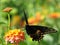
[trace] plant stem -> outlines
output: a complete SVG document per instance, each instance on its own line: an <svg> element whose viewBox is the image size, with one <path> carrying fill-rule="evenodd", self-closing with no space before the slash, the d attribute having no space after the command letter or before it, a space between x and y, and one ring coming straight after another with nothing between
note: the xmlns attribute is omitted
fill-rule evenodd
<svg viewBox="0 0 60 45"><path fill-rule="evenodd" d="M38 45L40 45L40 41L38 41Z"/></svg>
<svg viewBox="0 0 60 45"><path fill-rule="evenodd" d="M10 14L8 12L8 31L10 28Z"/></svg>

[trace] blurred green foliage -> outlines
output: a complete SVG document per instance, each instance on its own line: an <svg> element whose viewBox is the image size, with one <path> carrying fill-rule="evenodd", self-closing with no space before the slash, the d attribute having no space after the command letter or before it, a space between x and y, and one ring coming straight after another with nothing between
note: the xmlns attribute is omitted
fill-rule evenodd
<svg viewBox="0 0 60 45"><path fill-rule="evenodd" d="M45 37L41 40L39 45L60 45L60 18L56 19L47 18L49 17L47 16L51 13L57 12L60 13L60 0L0 0L0 45L6 45L6 42L4 40L4 35L7 29L6 26L7 28L8 22L7 15L9 15L5 12L3 12L3 9L7 7L12 7L12 11L9 13L12 15L12 19L15 15L19 15L21 18L24 17L23 12L23 8L26 10L29 17L33 17L31 16L35 17L36 12L40 12L44 17L45 15L45 18L42 23L38 24L41 25L43 25L50 26L54 28L56 28L56 29L58 32L54 34L49 34L45 35ZM30 37L26 34L26 40L24 42L20 42L19 45L38 45L38 42L36 41L32 41ZM59 15L60 15L60 14L59 13Z"/></svg>

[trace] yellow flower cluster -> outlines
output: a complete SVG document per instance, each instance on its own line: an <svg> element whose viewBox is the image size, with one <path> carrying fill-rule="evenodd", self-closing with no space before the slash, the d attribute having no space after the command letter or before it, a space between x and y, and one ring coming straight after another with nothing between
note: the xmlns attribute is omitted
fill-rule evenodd
<svg viewBox="0 0 60 45"><path fill-rule="evenodd" d="M24 32L22 30L18 29L13 29L15 30L10 30L6 33L4 37L6 42L15 43L19 43L19 42L24 40L25 39L24 36Z"/></svg>

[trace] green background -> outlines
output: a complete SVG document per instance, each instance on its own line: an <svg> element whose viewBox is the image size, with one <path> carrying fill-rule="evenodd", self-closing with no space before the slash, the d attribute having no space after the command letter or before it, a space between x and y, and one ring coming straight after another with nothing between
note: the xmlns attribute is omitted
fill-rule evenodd
<svg viewBox="0 0 60 45"><path fill-rule="evenodd" d="M3 12L3 9L7 7L12 7L13 8L11 12L10 13L12 16L13 19L13 16L18 15L22 17L20 18L24 17L23 12L23 8L26 10L29 17L33 17L31 16L35 17L36 12L40 12L44 17L45 15L45 19L38 25L44 25L49 26L55 28L57 29L55 30L59 31L57 33L44 35L45 36L40 42L40 44L37 43L39 42L35 41L32 41L30 37L26 34L26 40L24 42L20 42L19 45L56 45L60 45L60 18L53 19L46 17L51 13L57 12L60 13L60 0L0 0L0 45L6 45L5 43L7 42L5 42L3 36L4 38L4 33L6 32L5 28L6 29L8 21L8 19L6 19L7 15L7 13ZM9 44L7 45L12 45L13 44ZM47 11L47 13L43 13L46 12ZM60 14L59 13L59 15L60 15ZM15 26L15 28L16 28L16 27Z"/></svg>

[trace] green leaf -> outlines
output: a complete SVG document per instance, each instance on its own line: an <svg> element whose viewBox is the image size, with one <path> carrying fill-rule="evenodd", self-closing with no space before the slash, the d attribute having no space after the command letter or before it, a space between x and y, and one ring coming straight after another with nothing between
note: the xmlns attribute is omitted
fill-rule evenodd
<svg viewBox="0 0 60 45"><path fill-rule="evenodd" d="M25 42L20 42L19 45L27 45L27 43Z"/></svg>
<svg viewBox="0 0 60 45"><path fill-rule="evenodd" d="M0 24L6 24L4 22L0 22Z"/></svg>

